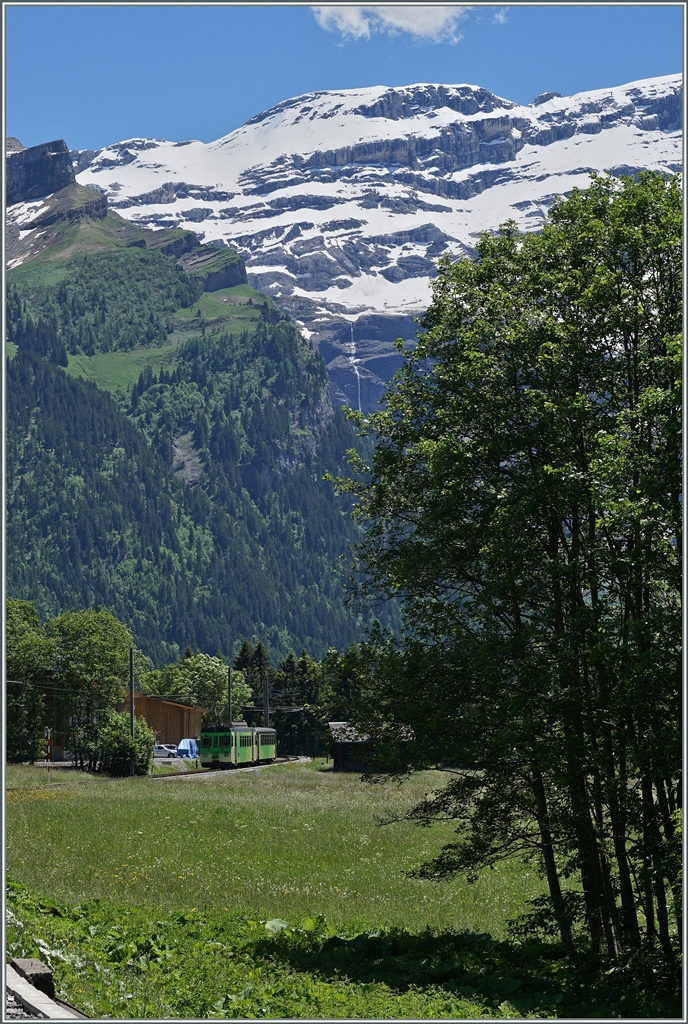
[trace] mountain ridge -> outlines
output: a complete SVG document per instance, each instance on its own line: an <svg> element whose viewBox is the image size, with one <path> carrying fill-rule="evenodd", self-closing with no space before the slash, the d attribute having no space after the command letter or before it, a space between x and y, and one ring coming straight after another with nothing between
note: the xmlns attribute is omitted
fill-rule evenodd
<svg viewBox="0 0 688 1024"><path fill-rule="evenodd" d="M315 91L280 102L214 142L129 139L95 151L71 152L77 181L101 192L121 217L144 227L193 230L205 244L234 247L245 260L249 282L296 319L303 333L326 355L334 399L356 407L360 392L363 411L373 410L401 357L393 344L398 335L412 342L417 328L413 319L427 307L438 255L471 255L479 234L513 217L521 230L539 230L555 197L589 184L591 173L635 174L646 168L672 174L681 168L682 76L669 75L563 97L547 92L523 106L478 86L419 83L408 86Z"/></svg>

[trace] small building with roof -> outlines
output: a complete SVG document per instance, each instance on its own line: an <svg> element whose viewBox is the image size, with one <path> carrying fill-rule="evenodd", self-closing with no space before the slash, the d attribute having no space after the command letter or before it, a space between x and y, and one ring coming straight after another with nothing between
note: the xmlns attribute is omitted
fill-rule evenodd
<svg viewBox="0 0 688 1024"><path fill-rule="evenodd" d="M329 722L330 738L330 754L333 759L335 771L365 773L370 771L370 767L365 758L369 736L360 733L347 722Z"/></svg>
<svg viewBox="0 0 688 1024"><path fill-rule="evenodd" d="M155 732L157 743L177 745L184 737L197 739L200 735L203 715L207 711L190 703L172 699L162 696L147 694L135 690L134 699L134 717L142 717ZM130 697L128 692L120 710L130 712Z"/></svg>

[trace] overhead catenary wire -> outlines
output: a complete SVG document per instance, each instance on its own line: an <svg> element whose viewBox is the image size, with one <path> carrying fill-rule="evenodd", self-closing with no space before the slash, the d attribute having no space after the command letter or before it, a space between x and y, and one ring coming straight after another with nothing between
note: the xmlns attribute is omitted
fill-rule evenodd
<svg viewBox="0 0 688 1024"><path fill-rule="evenodd" d="M6 680L7 685L34 686L55 692L76 693L81 692L75 687L55 685L49 682L43 682L32 680ZM161 699L179 700L180 702L192 705L193 703L186 694L157 694L138 691L140 696ZM290 713L304 710L304 707L282 706L270 706L270 712ZM240 710L262 711L259 705L243 704ZM122 684L125 691L127 684ZM286 691L293 693L298 693L298 691Z"/></svg>
<svg viewBox="0 0 688 1024"><path fill-rule="evenodd" d="M31 685L52 690L59 690L72 692L76 688L71 686L56 684L51 681L29 680L6 680L7 685ZM161 694L138 690L142 696L157 697L164 699L169 698L188 699L188 694L180 693L161 693ZM297 699L301 697L301 691L298 689L290 689L288 690L275 690L270 692L273 697L282 697L292 695L296 695ZM124 681L121 686L126 689L127 685ZM243 707L251 707L254 705L244 704Z"/></svg>

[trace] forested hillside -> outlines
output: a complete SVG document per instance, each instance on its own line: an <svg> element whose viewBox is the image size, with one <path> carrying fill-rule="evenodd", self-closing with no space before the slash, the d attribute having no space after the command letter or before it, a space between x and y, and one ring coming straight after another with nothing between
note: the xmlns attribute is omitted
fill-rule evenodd
<svg viewBox="0 0 688 1024"><path fill-rule="evenodd" d="M315 656L358 639L362 625L344 604L342 581L332 568L355 534L343 503L322 475L343 470L346 451L356 440L342 412L331 407L323 359L269 301L245 285L202 294L203 283L161 252L130 247L79 255L65 262L26 265L10 272L8 288L8 469L7 486L8 594L33 601L44 615L102 604L131 627L139 644L158 665L175 658L185 645L228 655L244 635L261 639L276 654L305 647Z"/></svg>
<svg viewBox="0 0 688 1024"><path fill-rule="evenodd" d="M169 315L178 309L190 306L202 291L200 283L176 267L173 261L159 253L127 248L111 253L82 255L68 264L58 281L48 284L45 271L27 267L20 279L22 292L33 317L54 325L70 353L94 354L114 350L127 350L166 341L171 328ZM15 341L14 332L21 329L20 293L12 287L9 292L8 341Z"/></svg>

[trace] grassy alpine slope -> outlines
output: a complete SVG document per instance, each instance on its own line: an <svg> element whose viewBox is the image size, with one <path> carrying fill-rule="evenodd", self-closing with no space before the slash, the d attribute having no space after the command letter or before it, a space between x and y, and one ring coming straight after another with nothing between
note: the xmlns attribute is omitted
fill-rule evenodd
<svg viewBox="0 0 688 1024"><path fill-rule="evenodd" d="M451 826L425 831L404 823L379 828L375 818L401 812L439 782L437 773L421 773L404 786L370 786L357 777L336 774L319 762L207 779L153 783L144 779L15 790L8 794L9 954L38 955L53 966L62 996L94 1016L119 1017L465 1018L670 1015L671 1005L654 999L643 982L620 967L618 977L598 976L590 962L567 963L558 944L535 940L507 941L507 923L544 889L533 867L515 859L471 885L460 879L435 883L407 877L406 872L435 852L451 833ZM46 839L40 857L27 839L38 833ZM19 785L24 768L14 767L12 784Z"/></svg>
<svg viewBox="0 0 688 1024"><path fill-rule="evenodd" d="M144 232L141 238L122 238L96 252L56 247L10 271L8 285L9 398L8 419L8 593L34 601L44 616L69 608L103 605L131 626L142 649L158 664L175 659L185 645L230 654L243 635L262 639L275 655L306 646L315 656L358 639L362 623L344 606L342 586L331 567L355 535L344 504L322 475L345 467L345 452L356 440L341 412L330 407L324 362L266 297L243 284L203 293L203 277L221 258L188 259L188 274L165 250L189 244L184 232ZM107 230L106 220L72 224L68 231Z"/></svg>

